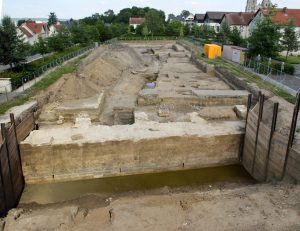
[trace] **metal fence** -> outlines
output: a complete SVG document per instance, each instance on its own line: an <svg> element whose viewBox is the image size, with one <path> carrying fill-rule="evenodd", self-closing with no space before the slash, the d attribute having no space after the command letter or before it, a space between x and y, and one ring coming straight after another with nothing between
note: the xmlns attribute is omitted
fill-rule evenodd
<svg viewBox="0 0 300 231"><path fill-rule="evenodd" d="M7 102L11 99L14 94L14 92L19 92L17 93L23 92L29 88L38 81L37 79L44 74L49 70L61 65L65 62L74 58L96 47L94 46L96 45L91 45L87 47L86 47L57 59L43 66L28 74L23 77L16 80L11 80L9 84L5 86L1 86L0 89L1 94L2 92L2 99L3 97L5 99L0 101L7 101ZM31 81L32 81L32 85L28 84L30 86L25 85ZM4 94L6 96L4 97L3 96Z"/></svg>
<svg viewBox="0 0 300 231"><path fill-rule="evenodd" d="M251 59L246 59L242 65L245 69L246 68L259 75L262 79L263 80L273 84L277 86L283 90L287 91L291 94L296 95L300 90L300 78L296 76L289 75L284 72L284 66L279 70L272 67L271 62L265 63L263 63L259 61Z"/></svg>

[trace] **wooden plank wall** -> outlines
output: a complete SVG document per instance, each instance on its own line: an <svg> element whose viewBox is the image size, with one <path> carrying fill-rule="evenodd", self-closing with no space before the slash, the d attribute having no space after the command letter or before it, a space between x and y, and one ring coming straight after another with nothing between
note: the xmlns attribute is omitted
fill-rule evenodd
<svg viewBox="0 0 300 231"><path fill-rule="evenodd" d="M17 121L18 125L16 125L13 114L11 117L11 123L8 127L2 123L1 127L2 139L2 143L0 147L0 217L5 215L8 211L16 206L22 194L25 184L22 170L22 166L19 149L19 143L25 139L35 127L35 122L33 113L31 113L21 121Z"/></svg>
<svg viewBox="0 0 300 231"><path fill-rule="evenodd" d="M270 122L273 118L272 126L263 122L255 112L254 109L248 111L246 130L242 159L242 163L245 168L253 177L255 179L260 182L269 181L281 181L287 177L295 181L300 181L300 149L293 147L293 142L291 142L294 134L292 130L296 128L296 124L292 125L290 129L290 136L283 135L278 131L276 129L276 123L278 108L278 103L274 103L274 109L273 114L270 115ZM294 117L297 118L297 111L300 106L295 105ZM259 99L264 100L263 97ZM261 109L263 111L263 104Z"/></svg>

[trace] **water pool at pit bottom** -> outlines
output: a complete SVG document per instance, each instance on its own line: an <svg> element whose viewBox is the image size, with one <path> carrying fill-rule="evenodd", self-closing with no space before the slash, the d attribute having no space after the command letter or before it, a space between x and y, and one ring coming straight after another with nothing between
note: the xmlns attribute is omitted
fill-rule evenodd
<svg viewBox="0 0 300 231"><path fill-rule="evenodd" d="M104 198L113 197L123 194L127 194L139 192L145 193L162 188L168 187L169 191L179 192L183 191L196 190L197 188L214 187L224 188L231 184L236 186L254 184L255 182L242 166L238 165L229 165L231 166L226 166L210 168L206 168L190 170L184 170L169 172L155 173L135 175L103 178L87 180L74 181L54 183L38 184L26 185L19 204L26 204L35 203L43 205L73 200L86 195L95 194Z"/></svg>

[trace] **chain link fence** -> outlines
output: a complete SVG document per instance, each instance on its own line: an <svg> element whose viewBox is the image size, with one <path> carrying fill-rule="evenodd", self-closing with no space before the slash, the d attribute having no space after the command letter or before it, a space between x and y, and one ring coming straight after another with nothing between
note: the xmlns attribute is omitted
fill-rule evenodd
<svg viewBox="0 0 300 231"><path fill-rule="evenodd" d="M244 63L242 65L243 67L248 69L260 75L263 79L264 80L272 83L275 84L285 90L294 95L298 92L300 91L300 78L296 76L289 75L284 72L284 64L280 70L273 68L270 60L266 63L262 63L261 61L250 59L245 59Z"/></svg>

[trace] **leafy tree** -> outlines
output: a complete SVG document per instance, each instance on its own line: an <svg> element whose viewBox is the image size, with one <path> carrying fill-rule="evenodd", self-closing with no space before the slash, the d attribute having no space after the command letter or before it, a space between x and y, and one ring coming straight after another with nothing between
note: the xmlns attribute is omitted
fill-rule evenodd
<svg viewBox="0 0 300 231"><path fill-rule="evenodd" d="M71 38L71 36L69 32L65 30L64 31L60 31L56 34L55 35L48 38L48 46L51 51L55 52L59 52L63 51L67 48L72 45Z"/></svg>
<svg viewBox="0 0 300 231"><path fill-rule="evenodd" d="M285 51L286 51L286 59L287 59L290 52L294 50L297 50L299 45L298 44L298 40L297 35L295 29L295 27L292 20L291 19L285 27L284 26L284 31L283 36L281 42Z"/></svg>
<svg viewBox="0 0 300 231"><path fill-rule="evenodd" d="M191 32L191 28L190 25L186 24L185 23L184 30L184 35L188 36L188 34L189 36Z"/></svg>
<svg viewBox="0 0 300 231"><path fill-rule="evenodd" d="M48 53L49 52L49 48L46 40L41 37L39 37L38 40L38 42L34 44L33 49L35 51L42 55L44 59L44 55Z"/></svg>
<svg viewBox="0 0 300 231"><path fill-rule="evenodd" d="M193 36L197 38L200 37L201 31L199 26L198 25L194 25L192 28L191 32Z"/></svg>
<svg viewBox="0 0 300 231"><path fill-rule="evenodd" d="M170 22L170 20L176 17L173 13L172 13L168 15L168 22Z"/></svg>
<svg viewBox="0 0 300 231"><path fill-rule="evenodd" d="M93 26L91 26L88 31L87 27L89 26L79 22L74 22L70 29L71 35L71 39L74 44L87 44L89 41L89 37L93 37L93 39L96 39L97 35L94 34L98 32L93 31Z"/></svg>
<svg viewBox="0 0 300 231"><path fill-rule="evenodd" d="M20 20L18 20L17 25L17 27L19 27L24 23L27 21L23 19Z"/></svg>
<svg viewBox="0 0 300 231"><path fill-rule="evenodd" d="M259 53L261 56L270 57L275 57L281 50L280 41L281 35L279 26L272 23L270 17L266 17L257 24L257 26L252 32L249 38L248 37L249 49L249 54L252 55L257 56Z"/></svg>
<svg viewBox="0 0 300 231"><path fill-rule="evenodd" d="M186 10L183 10L181 13L181 17L182 15L185 19L186 18L191 14L190 11Z"/></svg>
<svg viewBox="0 0 300 231"><path fill-rule="evenodd" d="M142 30L142 35L145 37L149 35L149 31L147 25L145 25Z"/></svg>
<svg viewBox="0 0 300 231"><path fill-rule="evenodd" d="M156 10L151 9L146 15L145 18L145 24L148 28L152 36L154 35L158 35L163 34L165 29L164 24L164 22L165 18L164 13L160 12Z"/></svg>
<svg viewBox="0 0 300 231"><path fill-rule="evenodd" d="M220 31L220 35L222 39L224 42L224 44L228 44L228 42L230 38L231 34L231 30L229 24L228 25L227 21L224 21L221 25Z"/></svg>
<svg viewBox="0 0 300 231"><path fill-rule="evenodd" d="M184 36L184 30L183 26L181 26L179 32L179 37L182 39Z"/></svg>
<svg viewBox="0 0 300 231"><path fill-rule="evenodd" d="M244 43L244 39L241 36L241 34L237 27L234 27L232 31L230 32L229 39L232 43L232 44L236 46L240 46Z"/></svg>
<svg viewBox="0 0 300 231"><path fill-rule="evenodd" d="M169 22L166 26L166 35L171 36L178 36L180 35L180 31L182 27L182 23L178 21L173 21Z"/></svg>
<svg viewBox="0 0 300 231"><path fill-rule="evenodd" d="M111 23L113 22L115 18L115 14L113 10L109 9L111 10L109 10L105 12L104 11L104 16L103 18L105 23Z"/></svg>
<svg viewBox="0 0 300 231"><path fill-rule="evenodd" d="M200 37L206 40L207 41L211 39L214 39L216 35L216 33L214 29L207 25L203 25L201 26L200 27Z"/></svg>
<svg viewBox="0 0 300 231"><path fill-rule="evenodd" d="M48 19L48 26L54 25L57 24L58 20L56 14L53 12L51 12Z"/></svg>
<svg viewBox="0 0 300 231"><path fill-rule="evenodd" d="M11 18L7 16L3 17L3 18L1 22L0 29L0 63L7 65L9 64L12 69L13 65L13 64L18 65L20 62L25 60L28 54L29 49L29 45L24 43L22 39L18 36L15 25Z"/></svg>

